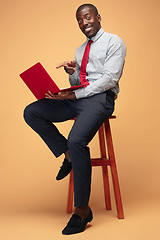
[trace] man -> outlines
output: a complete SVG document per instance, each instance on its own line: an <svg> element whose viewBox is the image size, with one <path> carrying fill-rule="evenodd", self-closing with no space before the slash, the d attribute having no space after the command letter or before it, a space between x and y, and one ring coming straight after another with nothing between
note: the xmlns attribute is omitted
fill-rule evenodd
<svg viewBox="0 0 160 240"><path fill-rule="evenodd" d="M76 52L75 60L62 63L56 68L64 67L65 71L69 74L69 78L71 85L79 85L81 82L86 87L72 91L62 92L58 94L46 93L46 98L35 102L26 107L24 114L25 121L38 133L56 157L64 153L65 158L56 179L60 180L67 176L73 167L74 183L74 199L75 211L67 225L61 232L66 235L84 231L87 223L93 219L92 211L88 205L90 195L91 175L91 164L89 150L87 146L105 120L111 116L114 110L114 102L119 91L119 87L118 83L122 74L126 51L123 41L116 35L104 32L100 25L101 17L98 13L96 7L90 4L83 4L77 9L76 16L79 26L81 30L87 38L87 41L78 48ZM70 132L67 140L60 133L53 123L65 121L76 117L75 122Z"/></svg>

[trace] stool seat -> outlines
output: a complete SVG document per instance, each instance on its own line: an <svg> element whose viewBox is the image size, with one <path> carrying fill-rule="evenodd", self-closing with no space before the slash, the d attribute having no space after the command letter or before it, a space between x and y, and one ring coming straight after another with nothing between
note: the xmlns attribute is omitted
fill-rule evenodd
<svg viewBox="0 0 160 240"><path fill-rule="evenodd" d="M99 129L98 131L99 139L99 144L101 157L97 158L91 158L91 162L92 166L100 166L102 167L102 171L104 187L105 202L106 210L111 210L111 206L110 191L108 173L108 167L110 167L112 178L115 199L117 211L117 216L120 220L124 218L124 214L122 202L120 189L117 170L114 152L112 137L111 135L110 122L111 119L116 119L116 115L113 115L105 121ZM73 194L74 190L73 183L73 171L71 171L69 181L68 197L67 208L67 213L72 213L73 201ZM108 157L106 153L106 152L108 152Z"/></svg>

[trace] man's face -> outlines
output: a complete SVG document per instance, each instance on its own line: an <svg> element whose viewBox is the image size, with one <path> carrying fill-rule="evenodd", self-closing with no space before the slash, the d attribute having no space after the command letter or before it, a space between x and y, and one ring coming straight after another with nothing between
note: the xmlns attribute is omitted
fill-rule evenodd
<svg viewBox="0 0 160 240"><path fill-rule="evenodd" d="M89 7L85 7L77 13L76 17L80 28L83 33L89 38L91 38L96 35L96 34L99 30L101 27L100 23L101 19L100 15L96 15L94 11L90 8Z"/></svg>

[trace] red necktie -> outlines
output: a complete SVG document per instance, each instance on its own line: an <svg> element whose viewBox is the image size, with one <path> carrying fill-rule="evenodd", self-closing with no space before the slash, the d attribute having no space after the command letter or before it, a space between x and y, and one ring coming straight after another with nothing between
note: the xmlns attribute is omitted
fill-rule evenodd
<svg viewBox="0 0 160 240"><path fill-rule="evenodd" d="M81 65L80 74L80 80L81 84L85 86L85 88L88 84L89 86L89 83L87 79L86 78L87 74L86 69L89 55L90 47L90 46L93 41L91 40L89 40L85 48L85 49Z"/></svg>

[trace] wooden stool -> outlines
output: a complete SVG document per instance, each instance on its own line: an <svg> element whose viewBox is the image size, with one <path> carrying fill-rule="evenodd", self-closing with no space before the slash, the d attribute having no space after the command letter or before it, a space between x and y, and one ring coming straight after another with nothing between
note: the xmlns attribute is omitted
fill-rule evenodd
<svg viewBox="0 0 160 240"><path fill-rule="evenodd" d="M115 120L116 116L111 116L110 118L105 121L98 131L99 137L99 142L100 148L101 158L92 158L91 160L92 166L102 166L102 172L103 176L104 188L105 200L106 210L111 210L110 190L109 187L108 170L108 166L110 166L113 184L115 199L117 211L117 216L119 219L123 219L124 217L123 207L122 203L120 190L118 177L116 165L114 152L112 139L110 125L109 120L114 118ZM74 190L73 183L73 171L71 171L69 181L68 197L67 208L67 213L72 213L73 199L73 194ZM108 151L108 156L107 158L106 152L106 148ZM106 137L106 141L105 143L105 139Z"/></svg>

